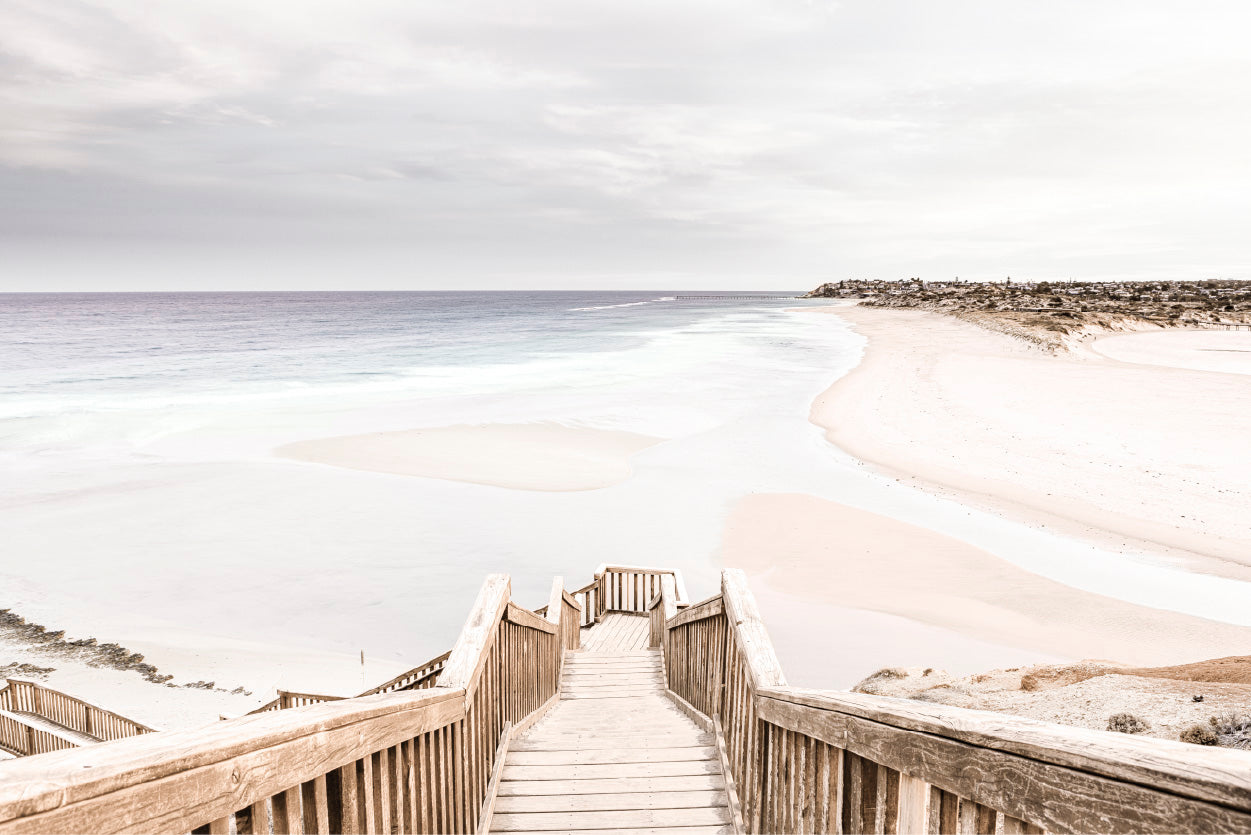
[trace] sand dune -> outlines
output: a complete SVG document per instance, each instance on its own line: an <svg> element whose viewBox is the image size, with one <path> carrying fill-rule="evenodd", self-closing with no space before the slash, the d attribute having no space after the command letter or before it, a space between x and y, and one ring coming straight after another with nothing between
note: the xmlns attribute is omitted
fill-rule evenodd
<svg viewBox="0 0 1251 835"><path fill-rule="evenodd" d="M626 432L570 427L552 423L455 426L356 435L296 442L276 449L277 455L302 461L369 471L475 483L517 489L560 492L600 489L623 481L631 475L630 456L661 441L657 438Z"/></svg>

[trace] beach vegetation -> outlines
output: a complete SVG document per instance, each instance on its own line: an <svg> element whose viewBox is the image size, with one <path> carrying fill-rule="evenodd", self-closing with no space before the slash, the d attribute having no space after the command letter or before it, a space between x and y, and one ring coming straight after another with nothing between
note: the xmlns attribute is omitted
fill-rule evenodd
<svg viewBox="0 0 1251 835"><path fill-rule="evenodd" d="M1183 731L1179 736L1180 741L1194 744L1203 745L1214 746L1218 744L1218 736L1214 729L1209 725L1208 726L1196 724L1189 727Z"/></svg>
<svg viewBox="0 0 1251 835"><path fill-rule="evenodd" d="M1107 723L1107 730L1120 733L1133 734L1149 733L1151 729L1150 723L1131 713L1123 712L1111 715Z"/></svg>

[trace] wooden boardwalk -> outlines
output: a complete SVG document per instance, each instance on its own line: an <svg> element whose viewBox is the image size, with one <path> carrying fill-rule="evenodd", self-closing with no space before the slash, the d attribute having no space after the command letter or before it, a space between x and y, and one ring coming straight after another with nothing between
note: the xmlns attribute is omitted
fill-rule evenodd
<svg viewBox="0 0 1251 835"><path fill-rule="evenodd" d="M599 624L581 629L581 647L588 652L619 652L648 649L649 639L649 620L646 614L620 613L605 614Z"/></svg>
<svg viewBox="0 0 1251 835"><path fill-rule="evenodd" d="M732 832L728 799L714 735L704 732L665 695L660 651L647 649L647 618L615 614L583 632L584 650L568 654L561 680L560 700L542 719L511 743L505 760L491 824L492 832L598 832L608 835L625 831L673 832L677 835Z"/></svg>

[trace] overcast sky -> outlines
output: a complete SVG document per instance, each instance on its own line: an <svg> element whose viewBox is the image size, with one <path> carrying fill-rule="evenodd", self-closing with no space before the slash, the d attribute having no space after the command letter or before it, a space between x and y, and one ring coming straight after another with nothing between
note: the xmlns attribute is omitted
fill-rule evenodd
<svg viewBox="0 0 1251 835"><path fill-rule="evenodd" d="M837 278L1251 278L1251 3L1099 1L794 2L790 0L499 0L0 0L0 289L399 288L802 288Z"/></svg>

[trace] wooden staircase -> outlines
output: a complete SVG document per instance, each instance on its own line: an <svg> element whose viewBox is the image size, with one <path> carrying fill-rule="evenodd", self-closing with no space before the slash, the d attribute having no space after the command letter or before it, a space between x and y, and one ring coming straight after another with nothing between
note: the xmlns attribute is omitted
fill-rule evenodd
<svg viewBox="0 0 1251 835"><path fill-rule="evenodd" d="M704 732L666 696L660 651L648 649L571 652L564 665L560 700L545 717L513 741L508 750L490 826L492 832L535 832L597 830L610 835L616 830L674 831L686 835L733 831L726 784L713 735ZM628 624L610 621L593 627L584 638L594 640L596 631L612 632L614 645L624 634ZM638 632L646 639L646 619L619 615L618 621L637 620L643 628Z"/></svg>
<svg viewBox="0 0 1251 835"><path fill-rule="evenodd" d="M30 681L10 678L0 690L0 757L7 758L23 757L80 747L154 732L152 728L74 697Z"/></svg>
<svg viewBox="0 0 1251 835"><path fill-rule="evenodd" d="M488 575L452 651L364 695L347 699L284 693L261 712L184 731L153 733L56 693L40 715L113 741L0 763L0 835L58 832L181 832L228 835L511 832L700 835L713 832L1031 835L1035 833L1251 833L1251 753L1054 725L1012 716L849 692L805 689L788 684L742 571L724 570L718 594L689 605L677 571L635 566L601 566L592 582L571 592L555 577L546 606L529 610L513 600L507 575ZM813 634L834 653L855 635Z"/></svg>

